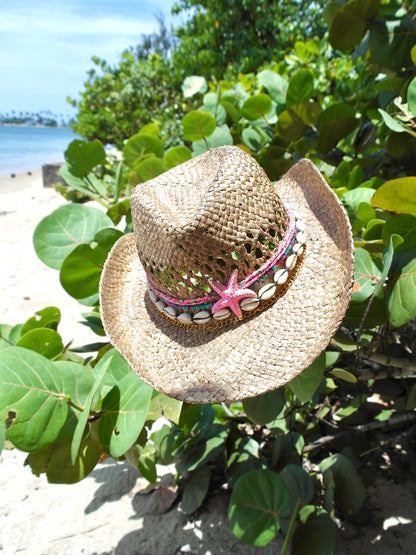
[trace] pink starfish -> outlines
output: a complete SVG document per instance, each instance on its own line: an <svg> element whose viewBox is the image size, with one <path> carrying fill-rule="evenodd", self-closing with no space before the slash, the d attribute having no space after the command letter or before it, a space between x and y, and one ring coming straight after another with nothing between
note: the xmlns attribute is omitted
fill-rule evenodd
<svg viewBox="0 0 416 555"><path fill-rule="evenodd" d="M233 270L226 286L218 282L211 281L210 284L213 289L222 297L213 305L212 310L213 314L222 308L229 307L238 318L242 317L241 307L239 303L242 299L250 297L257 297L256 293L250 289L246 288L241 288L237 281L238 274L238 270Z"/></svg>

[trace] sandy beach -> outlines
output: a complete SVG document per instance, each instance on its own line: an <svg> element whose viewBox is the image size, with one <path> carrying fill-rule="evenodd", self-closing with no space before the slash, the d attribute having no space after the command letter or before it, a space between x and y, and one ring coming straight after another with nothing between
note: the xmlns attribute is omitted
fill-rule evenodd
<svg viewBox="0 0 416 555"><path fill-rule="evenodd" d="M265 548L254 548L240 543L231 533L227 516L229 495L222 491L214 492L200 510L190 517L182 512L178 499L170 510L162 515L149 514L152 493L143 496L143 489L147 484L129 464L109 459L98 465L85 480L73 486L48 484L44 475L38 479L24 463L27 454L14 450L4 450L0 458L0 552L9 555L20 553L34 555L76 554L161 555L178 553L229 554L279 553L283 538L279 536ZM61 309L63 318L59 328L65 343L73 340L77 346L96 340L96 336L78 322L84 308L66 294L59 284L59 273L44 266L35 254L32 244L33 231L40 220L66 201L52 189L43 187L40 169L29 173L0 177L0 246L3 262L0 266L1 291L0 296L0 321L11 325L22 323L40 309L53 305ZM347 519L338 530L336 554L390 555L414 553L416 538L416 465L414 461L399 479L381 470L371 480L365 505L365 519ZM164 469L163 483L168 486L172 479L169 469Z"/></svg>

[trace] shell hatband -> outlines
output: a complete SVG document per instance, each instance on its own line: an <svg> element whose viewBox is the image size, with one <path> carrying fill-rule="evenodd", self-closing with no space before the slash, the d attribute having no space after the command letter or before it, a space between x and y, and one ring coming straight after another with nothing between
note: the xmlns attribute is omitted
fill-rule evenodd
<svg viewBox="0 0 416 555"><path fill-rule="evenodd" d="M233 315L239 319L260 307L261 301L269 300L276 296L276 292L282 291L287 288L290 278L298 264L299 259L303 254L306 237L304 224L302 220L296 217L291 207L286 207L289 217L289 225L285 237L273 254L261 267L250 274L239 283L237 279L238 271L234 270L231 274L226 285L210 280L210 286L215 292L202 297L190 299L178 299L160 291L153 285L148 277L147 281L150 298L157 310L164 316L176 324L194 328L204 328L203 324L215 324L216 328L220 321L228 320Z"/></svg>

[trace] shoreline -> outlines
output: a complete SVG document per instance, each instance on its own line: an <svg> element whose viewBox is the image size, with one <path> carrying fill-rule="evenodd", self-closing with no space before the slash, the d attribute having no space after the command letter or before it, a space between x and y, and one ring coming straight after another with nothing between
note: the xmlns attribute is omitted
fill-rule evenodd
<svg viewBox="0 0 416 555"><path fill-rule="evenodd" d="M40 185L43 186L42 173L42 168L38 168L30 170L14 172L5 174L0 174L0 195L19 192L31 188L35 186L35 182L41 181ZM39 184L36 183L36 189Z"/></svg>

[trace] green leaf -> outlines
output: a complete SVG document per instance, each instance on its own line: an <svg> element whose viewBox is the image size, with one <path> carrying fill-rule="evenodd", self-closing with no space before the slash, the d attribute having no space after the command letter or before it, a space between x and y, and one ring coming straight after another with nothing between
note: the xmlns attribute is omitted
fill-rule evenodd
<svg viewBox="0 0 416 555"><path fill-rule="evenodd" d="M270 97L266 94L260 94L249 97L245 102L242 107L242 112L244 116L249 120L257 120L261 118L266 118L270 111L272 107L272 102Z"/></svg>
<svg viewBox="0 0 416 555"><path fill-rule="evenodd" d="M414 384L408 396L406 404L406 410L412 410L416 409L416 384Z"/></svg>
<svg viewBox="0 0 416 555"><path fill-rule="evenodd" d="M50 267L56 269L60 269L65 258L71 252L79 245L83 243L89 243L100 229L113 226L111 219L100 210L95 208L77 204L68 204L58 208L48 216L42 219L35 229L33 240L36 253L40 260Z"/></svg>
<svg viewBox="0 0 416 555"><path fill-rule="evenodd" d="M115 386L111 389L102 402L102 415L99 422L98 432L100 439L104 444L109 446L110 454L114 457L119 457L127 451L138 437L142 429L146 419L148 408L152 393L152 388L146 384L135 374L129 373Z"/></svg>
<svg viewBox="0 0 416 555"><path fill-rule="evenodd" d="M280 518L289 516L291 503L290 493L282 478L277 474L269 470L255 470L240 477L235 486L231 498L228 516L233 533L237 538L245 543L256 546L263 546L268 544L276 535L280 528Z"/></svg>
<svg viewBox="0 0 416 555"><path fill-rule="evenodd" d="M195 156L203 153L210 149L225 145L232 145L233 141L232 136L227 125L223 124L225 125L217 126L216 128L209 138L202 141L194 142L193 145L193 152Z"/></svg>
<svg viewBox="0 0 416 555"><path fill-rule="evenodd" d="M166 169L170 169L187 161L192 158L192 153L187 147L183 146L176 146L169 149L165 154L164 160L165 158Z"/></svg>
<svg viewBox="0 0 416 555"><path fill-rule="evenodd" d="M109 252L97 244L94 248L86 244L82 244L77 247L67 256L62 265L60 273L60 281L62 286L68 294L77 299L82 299L98 293L99 284L102 270Z"/></svg>
<svg viewBox="0 0 416 555"><path fill-rule="evenodd" d="M284 395L280 389L277 389L252 398L244 399L243 402L243 408L250 420L259 425L264 425L273 420L281 413L285 402Z"/></svg>
<svg viewBox="0 0 416 555"><path fill-rule="evenodd" d="M199 467L192 472L184 490L181 503L181 509L186 514L192 514L201 506L208 491L211 473L210 468L206 465Z"/></svg>
<svg viewBox="0 0 416 555"><path fill-rule="evenodd" d="M185 98L189 98L193 96L198 93L203 94L208 90L208 86L205 78L200 76L189 76L185 78L185 79L182 85L182 91Z"/></svg>
<svg viewBox="0 0 416 555"><path fill-rule="evenodd" d="M84 178L77 177L71 173L69 168L67 164L65 164L59 169L58 173L63 179L68 186L80 192L84 195L88 196L92 198L98 198L99 196L88 181Z"/></svg>
<svg viewBox="0 0 416 555"><path fill-rule="evenodd" d="M153 135L159 138L160 130L159 126L153 123L148 123L150 124L145 125L140 129L139 134L147 134Z"/></svg>
<svg viewBox="0 0 416 555"><path fill-rule="evenodd" d="M311 501L314 491L314 484L308 473L301 467L295 464L289 464L278 474L281 476L290 492L291 496L291 513L299 501L300 508Z"/></svg>
<svg viewBox="0 0 416 555"><path fill-rule="evenodd" d="M107 214L112 221L114 225L118 225L121 220L123 216L125 216L129 213L130 207L130 198L119 201L108 209Z"/></svg>
<svg viewBox="0 0 416 555"><path fill-rule="evenodd" d="M46 472L48 482L56 484L73 484L78 482L85 478L94 468L98 462L103 449L99 443L85 440L81 442L80 448L74 464L72 464L70 455L71 445L71 438L67 440L53 444L40 451L30 453L27 458L27 462L30 466L34 474L38 476L42 473Z"/></svg>
<svg viewBox="0 0 416 555"><path fill-rule="evenodd" d="M142 158L145 154L153 154L159 158L163 158L164 150L163 142L157 137L152 134L140 133L134 135L128 140L123 149L123 155L127 165L132 166Z"/></svg>
<svg viewBox="0 0 416 555"><path fill-rule="evenodd" d="M404 325L416 316L416 253L414 248L396 253L393 258L391 282L388 282L387 306L389 317L389 321L395 328Z"/></svg>
<svg viewBox="0 0 416 555"><path fill-rule="evenodd" d="M16 344L16 346L25 348L38 353L49 359L52 359L58 355L63 349L63 344L61 336L54 330L46 328L37 328L29 331L23 335Z"/></svg>
<svg viewBox="0 0 416 555"><path fill-rule="evenodd" d="M166 169L164 160L154 157L144 160L138 164L134 164L133 168L139 179L139 183L143 183L152 179L163 173Z"/></svg>
<svg viewBox="0 0 416 555"><path fill-rule="evenodd" d="M150 444L146 444L145 446L138 445L136 446L139 453L138 463L137 461L138 468L143 477L151 483L155 483L157 479L157 472L156 465L159 458L157 454L156 450L154 446Z"/></svg>
<svg viewBox="0 0 416 555"><path fill-rule="evenodd" d="M182 126L184 130L184 139L193 142L202 140L205 138L210 136L214 131L217 125L214 117L207 112L199 111L192 111L185 115L182 121Z"/></svg>
<svg viewBox="0 0 416 555"><path fill-rule="evenodd" d="M298 105L310 99L314 92L314 81L312 72L308 69L304 69L299 71L290 78L286 96L286 104L288 108Z"/></svg>
<svg viewBox="0 0 416 555"><path fill-rule="evenodd" d="M155 391L149 405L146 421L154 422L161 416L162 416L175 423L179 423L179 420L183 404L182 402Z"/></svg>
<svg viewBox="0 0 416 555"><path fill-rule="evenodd" d="M354 280L353 293L351 299L354 302L359 302L367 299L372 295L379 283L381 278L381 273L373 261L369 252L360 248L355 249L354 274Z"/></svg>
<svg viewBox="0 0 416 555"><path fill-rule="evenodd" d="M403 133L407 131L407 129L405 125L380 108L378 110L380 113L384 121L388 128L397 133Z"/></svg>
<svg viewBox="0 0 416 555"><path fill-rule="evenodd" d="M365 497L365 489L362 481L351 461L345 455L337 454L329 457L323 460L320 465L321 471L325 474L328 470L332 471L335 484L334 499L337 506L345 513L352 514L358 511L361 507Z"/></svg>
<svg viewBox="0 0 416 555"><path fill-rule="evenodd" d="M94 384L93 373L86 367L78 363L67 361L55 361L54 364L63 380L63 389L66 397L69 403L72 401L77 407L84 408L87 402L89 394ZM67 417L65 424L61 430L58 437L58 441L65 440L72 437L78 421L78 417L81 411L69 404Z"/></svg>
<svg viewBox="0 0 416 555"><path fill-rule="evenodd" d="M292 555L303 555L306 553L309 555L333 555L335 543L335 524L329 515L323 510L313 506L305 522L303 521L296 527L292 542Z"/></svg>
<svg viewBox="0 0 416 555"><path fill-rule="evenodd" d="M259 151L261 148L263 143L263 139L261 135L255 130L251 128L245 128L242 132L242 138L245 144L253 151Z"/></svg>
<svg viewBox="0 0 416 555"><path fill-rule="evenodd" d="M12 326L7 324L0 324L0 352L5 349L12 347L15 343L11 340L10 335L12 330Z"/></svg>
<svg viewBox="0 0 416 555"><path fill-rule="evenodd" d="M271 98L278 104L283 104L285 103L288 84L287 80L283 77L270 69L266 69L258 74L257 77L261 85L265 87Z"/></svg>
<svg viewBox="0 0 416 555"><path fill-rule="evenodd" d="M323 352L311 365L298 376L289 382L288 386L290 389L303 404L310 400L322 381L325 367L325 355Z"/></svg>
<svg viewBox="0 0 416 555"><path fill-rule="evenodd" d="M409 15L401 19L395 18L389 21L383 18L374 19L371 24L370 30L369 45L372 59L383 67L398 71L411 65L411 60L410 51L416 41L416 25L413 15Z"/></svg>
<svg viewBox="0 0 416 555"><path fill-rule="evenodd" d="M56 307L52 306L40 310L36 312L34 316L27 320L20 330L22 335L33 329L40 328L48 328L52 329L56 331L59 323L61 319L61 311Z"/></svg>
<svg viewBox="0 0 416 555"><path fill-rule="evenodd" d="M349 383L357 383L357 379L354 375L347 371L341 368L332 368L334 369L330 370L330 374L336 378Z"/></svg>
<svg viewBox="0 0 416 555"><path fill-rule="evenodd" d="M88 175L92 169L101 164L104 164L106 159L105 151L102 144L97 138L92 141L88 142L81 140L75 140L71 142L64 154L70 173L77 177L82 178Z"/></svg>
<svg viewBox="0 0 416 555"><path fill-rule="evenodd" d="M346 205L347 212L350 220L354 221L355 218L358 218L360 206L364 203L369 205L370 202L374 194L374 190L370 188L364 187L360 187L346 192L345 193L342 198L342 200Z"/></svg>
<svg viewBox="0 0 416 555"><path fill-rule="evenodd" d="M63 388L63 381L52 362L35 352L19 347L0 351L0 421L5 419L10 410L16 413L13 423L7 432L7 436L16 447L24 451L33 451L44 448L56 439L66 420L68 407Z"/></svg>
<svg viewBox="0 0 416 555"><path fill-rule="evenodd" d="M297 114L292 110L285 110L279 114L278 121L278 132L281 137L285 140L292 142L296 141L301 138L304 134L307 128L307 126Z"/></svg>
<svg viewBox="0 0 416 555"><path fill-rule="evenodd" d="M416 177L404 177L396 179L387 182L376 190L372 199L372 206L376 208L381 208L392 212L416 215Z"/></svg>
<svg viewBox="0 0 416 555"><path fill-rule="evenodd" d="M228 428L220 424L211 424L207 429L206 435L203 434L194 442L188 447L178 462L176 466L178 472L192 471L206 463L214 458L224 449L224 445L228 435Z"/></svg>
<svg viewBox="0 0 416 555"><path fill-rule="evenodd" d="M93 376L94 380L94 384L91 388L82 411L79 415L77 423L74 432L71 445L71 449L70 451L72 464L75 464L82 441L84 432L89 416L92 403L96 393L98 390L102 380L110 364L111 360L103 361L102 358L95 368Z"/></svg>
<svg viewBox="0 0 416 555"><path fill-rule="evenodd" d="M345 103L337 103L331 105L319 115L316 126L319 132L317 147L320 152L327 152L336 146L340 140L344 138L357 128L359 121L355 117L355 110L353 106Z"/></svg>
<svg viewBox="0 0 416 555"><path fill-rule="evenodd" d="M395 250L402 250L414 247L416 247L416 217L408 214L398 214L396 215L392 215L385 223L382 232L382 238L385 243L389 242L391 236L398 235L404 239L404 244L397 246L395 246Z"/></svg>

